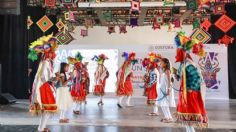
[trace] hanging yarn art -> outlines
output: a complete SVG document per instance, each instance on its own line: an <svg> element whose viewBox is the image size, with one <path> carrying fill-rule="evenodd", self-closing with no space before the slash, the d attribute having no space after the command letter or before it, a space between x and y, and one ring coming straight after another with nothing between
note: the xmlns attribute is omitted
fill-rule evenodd
<svg viewBox="0 0 236 132"><path fill-rule="evenodd" d="M140 2L138 1L132 0L131 3L131 7L130 11L133 12L140 12Z"/></svg>
<svg viewBox="0 0 236 132"><path fill-rule="evenodd" d="M115 33L115 26L108 26L108 31L106 32L110 33L108 34Z"/></svg>
<svg viewBox="0 0 236 132"><path fill-rule="evenodd" d="M215 22L215 26L219 28L219 29L225 33L226 33L232 28L233 28L235 24L236 24L234 20L233 20L229 17L227 15L223 15Z"/></svg>
<svg viewBox="0 0 236 132"><path fill-rule="evenodd" d="M45 0L45 6L48 7L55 7L56 1L54 0Z"/></svg>
<svg viewBox="0 0 236 132"><path fill-rule="evenodd" d="M214 10L214 14L217 15L221 15L226 13L225 8L225 4L217 4L219 5L215 5Z"/></svg>
<svg viewBox="0 0 236 132"><path fill-rule="evenodd" d="M192 25L193 25L193 30L196 29L200 28L200 21L201 20L198 19L194 20L194 21Z"/></svg>
<svg viewBox="0 0 236 132"><path fill-rule="evenodd" d="M222 38L218 39L218 44L224 44L227 48L228 46L228 45L233 43L234 39L234 38L227 35L224 35Z"/></svg>
<svg viewBox="0 0 236 132"><path fill-rule="evenodd" d="M51 21L45 14L41 19L37 21L37 24L40 29L44 32L45 32L50 29L53 25L52 21Z"/></svg>
<svg viewBox="0 0 236 132"><path fill-rule="evenodd" d="M60 45L65 45L69 44L73 39L74 41L74 39L68 31L62 31L58 32L55 36L57 40L57 43Z"/></svg>
<svg viewBox="0 0 236 132"><path fill-rule="evenodd" d="M88 30L86 29L81 29L80 35L83 37L88 36Z"/></svg>
<svg viewBox="0 0 236 132"><path fill-rule="evenodd" d="M207 19L203 19L205 20L201 23L200 27L206 30L207 31L208 31L212 24L211 23L209 20L210 19L205 18Z"/></svg>
<svg viewBox="0 0 236 132"><path fill-rule="evenodd" d="M203 29L199 28L200 29L196 29L193 33L192 32L191 39L194 39L198 41L199 42L203 43L204 44L208 42L209 40L210 42L211 36L211 35Z"/></svg>
<svg viewBox="0 0 236 132"><path fill-rule="evenodd" d="M165 6L174 5L174 3L175 5L174 0L164 0L164 4L163 5Z"/></svg>
<svg viewBox="0 0 236 132"><path fill-rule="evenodd" d="M125 25L121 25L120 27L119 25L120 34L122 33L126 34L124 33L127 33L126 26Z"/></svg>
<svg viewBox="0 0 236 132"><path fill-rule="evenodd" d="M61 17L58 22L57 21L56 25L58 29L58 31L61 31L64 26L64 24L61 19Z"/></svg>
<svg viewBox="0 0 236 132"><path fill-rule="evenodd" d="M33 23L33 22L30 16L28 16L27 19L27 29L29 30L31 26Z"/></svg>

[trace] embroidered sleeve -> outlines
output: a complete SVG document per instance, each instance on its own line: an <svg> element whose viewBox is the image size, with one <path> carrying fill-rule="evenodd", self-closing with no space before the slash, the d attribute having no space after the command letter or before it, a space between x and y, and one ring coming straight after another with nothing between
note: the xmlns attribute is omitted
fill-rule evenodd
<svg viewBox="0 0 236 132"><path fill-rule="evenodd" d="M150 80L148 86L150 87L155 83L157 82L157 75L156 74L152 72L150 75Z"/></svg>

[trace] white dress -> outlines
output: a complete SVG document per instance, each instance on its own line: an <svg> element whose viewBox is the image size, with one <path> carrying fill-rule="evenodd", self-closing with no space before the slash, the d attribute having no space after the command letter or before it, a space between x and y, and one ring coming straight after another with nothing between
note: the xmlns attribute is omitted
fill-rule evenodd
<svg viewBox="0 0 236 132"><path fill-rule="evenodd" d="M73 104L73 100L71 94L69 90L70 89L69 86L65 86L59 85L61 86L57 88L57 97L56 95L57 99L56 98L57 105L59 110L66 110L71 108Z"/></svg>
<svg viewBox="0 0 236 132"><path fill-rule="evenodd" d="M159 85L157 89L158 93L157 104L159 106L176 107L176 105L174 97L174 90L172 89L170 89L170 95L166 96L164 95L167 93L168 89L168 80L167 75L163 72L162 72L160 77L160 81Z"/></svg>

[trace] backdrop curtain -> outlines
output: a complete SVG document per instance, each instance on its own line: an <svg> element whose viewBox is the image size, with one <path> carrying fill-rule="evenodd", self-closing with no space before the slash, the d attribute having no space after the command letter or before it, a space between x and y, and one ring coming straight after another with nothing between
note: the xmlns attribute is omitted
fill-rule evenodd
<svg viewBox="0 0 236 132"><path fill-rule="evenodd" d="M0 26L1 31L0 38L1 41L0 46L0 52L1 58L0 58L2 65L2 93L10 93L16 97L16 98L25 99L29 97L29 93L28 92L31 88L32 83L38 66L38 62L31 62L27 59L28 51L28 45L33 41L45 34L45 35L49 34L56 30L56 27L54 26L49 30L45 33L44 33L37 27L36 23L41 17L45 15L45 9L38 7L27 7L26 0L21 1L21 15L4 15L0 16L1 17ZM30 16L34 23L29 30L27 30L26 19L27 21L27 16ZM49 16L49 17L53 23L56 23L56 16ZM28 68L32 68L32 72L28 78Z"/></svg>

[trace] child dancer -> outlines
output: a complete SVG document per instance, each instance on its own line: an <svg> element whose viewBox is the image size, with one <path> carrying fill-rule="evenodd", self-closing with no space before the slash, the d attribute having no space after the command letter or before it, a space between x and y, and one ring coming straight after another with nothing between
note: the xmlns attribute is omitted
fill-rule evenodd
<svg viewBox="0 0 236 132"><path fill-rule="evenodd" d="M86 98L89 93L90 81L90 79L87 67L88 63L89 62L84 62L84 64L82 66L82 81L83 79L82 83L84 87L86 95L85 94L85 99L84 104L87 104L87 102Z"/></svg>
<svg viewBox="0 0 236 132"><path fill-rule="evenodd" d="M171 81L170 76L170 63L168 59L166 58L162 58L160 62L161 75L160 78L160 84L158 88L158 94L159 94L157 102L158 102L158 106L160 106L164 114L164 118L160 121L167 123L169 123L173 121L172 115L171 115L169 107L175 107L173 105L175 101L173 97L174 96L173 93L172 89L170 89L170 85Z"/></svg>
<svg viewBox="0 0 236 132"><path fill-rule="evenodd" d="M34 60L32 61L37 60L38 56L38 53L42 53L42 58L39 65L32 88L32 93L30 97L30 112L37 114L41 113L41 117L38 129L38 131L42 132L49 131L46 127L47 122L51 115L51 113L53 113L57 112L57 108L55 96L55 89L53 86L54 81L58 81L58 75L57 78L53 78L53 61L56 56L55 51L55 50L58 46L55 38L54 39L51 33L51 35L45 36L42 37L35 41L31 43L30 48L30 52L28 56L29 59Z"/></svg>
<svg viewBox="0 0 236 132"><path fill-rule="evenodd" d="M154 53L150 53L149 55L147 68L148 70L148 75L149 79L148 77L147 90L147 101L148 105L152 106L153 111L148 115L153 116L157 116L159 115L158 110L157 103L156 103L158 95L157 88L158 85L159 87L159 71L155 68L157 68L157 55Z"/></svg>
<svg viewBox="0 0 236 132"><path fill-rule="evenodd" d="M127 101L126 103L128 107L133 106L130 103L131 95L132 97L133 91L132 80L131 80L133 72L131 68L131 66L135 64L138 61L135 58L135 53L133 53L133 52L129 54L125 52L124 52L122 56L123 57L125 57L125 60L121 68L118 70L117 75L117 89L116 93L119 98L118 99L117 107L122 108L122 101L124 96L128 96Z"/></svg>
<svg viewBox="0 0 236 132"><path fill-rule="evenodd" d="M104 93L105 95L105 90L106 80L109 76L109 73L107 69L104 65L104 61L107 59L109 59L103 54L98 55L100 56L94 56L92 59L92 60L97 61L98 65L97 67L94 76L95 74L95 84L94 89L93 91L95 96L99 96L100 98L100 102L99 100L98 105L102 105L104 104L102 98L103 100Z"/></svg>
<svg viewBox="0 0 236 132"><path fill-rule="evenodd" d="M192 52L197 55L201 57L203 57L205 53L203 46L201 43L196 43L192 40L185 36L184 32L179 32L175 38L177 49L176 62L180 62L180 66L177 74L176 77L181 80L180 90L179 95L179 99L177 107L176 117L177 119L177 123L184 124L187 132L195 132L195 130L193 126L200 128L204 128L208 127L208 122L207 113L202 99L201 88L201 84L202 82L200 74L197 68L194 64L189 53Z"/></svg>
<svg viewBox="0 0 236 132"><path fill-rule="evenodd" d="M67 118L65 118L65 114L66 110L67 110L73 105L73 101L71 95L69 91L69 86L71 82L72 78L73 77L68 74L69 66L69 64L62 62L60 65L60 81L58 83L59 86L57 86L57 105L60 111L60 115L59 120L60 123L68 123L69 121L69 119Z"/></svg>
<svg viewBox="0 0 236 132"><path fill-rule="evenodd" d="M86 79L84 75L85 75L83 71L83 65L82 61L83 57L80 52L78 52L75 58L69 57L68 58L68 62L74 65L74 76L73 83L71 91L71 93L73 100L76 104L76 106L74 110L73 109L74 114L78 114L82 113L80 111L81 104L85 102L86 96L86 90L84 85L85 79Z"/></svg>

